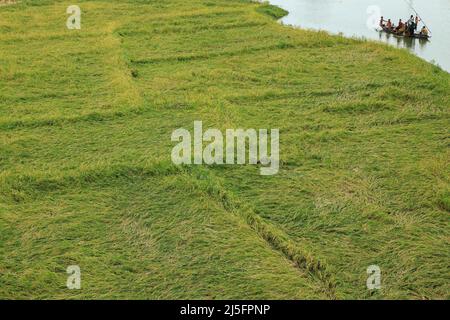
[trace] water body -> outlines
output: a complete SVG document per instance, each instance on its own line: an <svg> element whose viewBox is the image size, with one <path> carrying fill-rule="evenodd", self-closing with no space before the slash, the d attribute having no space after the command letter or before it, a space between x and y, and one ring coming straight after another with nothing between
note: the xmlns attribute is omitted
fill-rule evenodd
<svg viewBox="0 0 450 320"><path fill-rule="evenodd" d="M405 0L270 0L271 3L289 11L289 15L282 19L283 23L308 29L325 30L335 34L341 33L346 36L362 37L385 42L400 48L406 48L424 59L438 64L450 73L450 0L413 0L409 1L422 18L432 33L431 41L426 41L418 39L404 38L397 37L376 31L374 27L368 27L368 23L379 19L379 15L389 18L397 25L399 19L406 21L414 12Z"/></svg>

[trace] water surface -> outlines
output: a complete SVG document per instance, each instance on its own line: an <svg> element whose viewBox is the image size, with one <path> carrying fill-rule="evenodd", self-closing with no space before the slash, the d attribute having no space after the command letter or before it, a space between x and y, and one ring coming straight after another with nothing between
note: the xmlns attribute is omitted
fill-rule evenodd
<svg viewBox="0 0 450 320"><path fill-rule="evenodd" d="M384 18L390 18L397 24L399 17L405 21L414 12L405 0L270 0L271 3L289 11L289 15L282 19L283 23L297 26L308 29L325 30L335 34L340 33L350 37L355 36L382 41L401 48L407 48L424 59L438 64L450 73L450 0L415 0L409 1L432 32L432 37L430 41L407 38L402 38L378 32L372 27L368 26L375 16L378 20L377 6Z"/></svg>

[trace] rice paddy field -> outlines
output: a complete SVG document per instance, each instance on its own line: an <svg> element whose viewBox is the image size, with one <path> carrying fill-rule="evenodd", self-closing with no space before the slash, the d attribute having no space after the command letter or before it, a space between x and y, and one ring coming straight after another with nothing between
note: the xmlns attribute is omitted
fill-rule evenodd
<svg viewBox="0 0 450 320"><path fill-rule="evenodd" d="M286 27L275 21L287 13L270 5L241 0L177 0L79 1L23 0L18 3L0 6L0 299L448 299L450 291L450 193L449 148L450 74L406 52L373 42ZM280 171L274 176L259 175L259 165L172 165L172 131L182 127L192 130L194 121L203 121L204 128L280 128ZM68 30L66 8L74 3L81 8L81 30ZM68 290L66 267L77 264L81 270L81 290ZM366 285L369 265L379 265L381 272L381 290L369 290Z"/></svg>

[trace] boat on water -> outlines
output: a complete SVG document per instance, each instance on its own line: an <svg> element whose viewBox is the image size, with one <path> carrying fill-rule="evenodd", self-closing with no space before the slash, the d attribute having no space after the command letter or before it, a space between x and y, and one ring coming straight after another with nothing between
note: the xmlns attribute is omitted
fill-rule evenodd
<svg viewBox="0 0 450 320"><path fill-rule="evenodd" d="M381 31L389 34L393 34L393 35L398 37L413 38L421 39L425 40L429 40L431 37L431 36L418 33L410 34L406 32L402 32L402 33L397 32L393 29L390 29L386 27L382 27Z"/></svg>
<svg viewBox="0 0 450 320"><path fill-rule="evenodd" d="M425 40L429 40L431 37L431 31L415 9L410 1L406 0L405 1L409 6L415 14L415 20L413 13L410 17L404 24L400 18L399 24L396 29L391 21L391 19L385 20L383 16L381 16L380 23L381 31L390 34L392 34L397 37L411 38L415 38ZM421 32L417 33L416 32L419 22L422 22L424 26L423 27ZM402 31L398 30L401 29Z"/></svg>

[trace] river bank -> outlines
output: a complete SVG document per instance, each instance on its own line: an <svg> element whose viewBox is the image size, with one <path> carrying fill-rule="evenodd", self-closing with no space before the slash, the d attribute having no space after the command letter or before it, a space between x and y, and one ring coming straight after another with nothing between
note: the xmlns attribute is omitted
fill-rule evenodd
<svg viewBox="0 0 450 320"><path fill-rule="evenodd" d="M378 0L374 1L364 0L360 1L352 0L344 2L337 0L332 0L325 2L306 0L271 0L272 4L282 7L290 12L280 21L285 24L298 26L306 29L323 30L335 34L341 33L348 37L363 38L385 43L400 49L405 49L430 62L439 66L450 73L450 59L447 53L450 49L450 40L446 32L450 27L450 22L445 18L450 12L450 3L443 1L430 2L425 0L414 1L414 6L410 6L408 0L394 2L386 0ZM417 39L401 38L376 31L380 17L391 18L395 26L400 18L406 21L411 14L416 14L417 10L424 20L419 23L419 27L426 25L430 30L432 37L429 41L421 41Z"/></svg>

